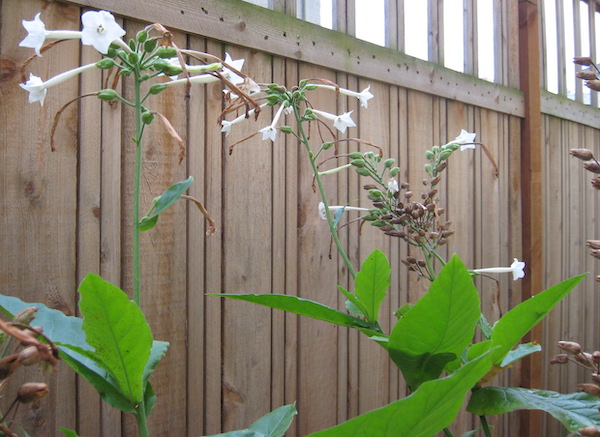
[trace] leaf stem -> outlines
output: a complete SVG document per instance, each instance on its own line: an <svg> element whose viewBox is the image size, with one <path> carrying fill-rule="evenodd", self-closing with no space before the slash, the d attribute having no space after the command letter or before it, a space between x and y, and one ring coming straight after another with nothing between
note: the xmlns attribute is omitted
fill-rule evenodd
<svg viewBox="0 0 600 437"><path fill-rule="evenodd" d="M149 433L147 425L147 417L145 409L145 402L146 401L142 400L136 409L137 410L135 414L138 427L138 431L139 437L148 437Z"/></svg>
<svg viewBox="0 0 600 437"><path fill-rule="evenodd" d="M448 437L454 437L453 433L447 428L444 428L443 430L444 434Z"/></svg>

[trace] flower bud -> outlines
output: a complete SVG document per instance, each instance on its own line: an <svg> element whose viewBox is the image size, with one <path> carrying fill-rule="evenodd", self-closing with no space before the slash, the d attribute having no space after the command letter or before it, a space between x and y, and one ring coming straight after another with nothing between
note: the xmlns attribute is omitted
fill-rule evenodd
<svg viewBox="0 0 600 437"><path fill-rule="evenodd" d="M587 240L586 244L589 248L594 249L600 249L600 240Z"/></svg>
<svg viewBox="0 0 600 437"><path fill-rule="evenodd" d="M349 158L354 160L355 159L363 159L363 154L359 152L351 152L348 156Z"/></svg>
<svg viewBox="0 0 600 437"><path fill-rule="evenodd" d="M136 35L136 39L139 43L143 43L147 40L148 36L148 32L145 30L140 30Z"/></svg>
<svg viewBox="0 0 600 437"><path fill-rule="evenodd" d="M581 160L586 161L593 159L593 154L591 150L587 149L571 149L569 153L572 156Z"/></svg>
<svg viewBox="0 0 600 437"><path fill-rule="evenodd" d="M559 348L566 351L567 352L573 354L577 354L581 352L581 348L580 344L577 343L572 341L559 341L558 344Z"/></svg>
<svg viewBox="0 0 600 437"><path fill-rule="evenodd" d="M109 69L115 66L116 65L114 60L112 59L106 58L96 62L95 66L101 69Z"/></svg>
<svg viewBox="0 0 600 437"><path fill-rule="evenodd" d="M167 89L168 86L166 84L162 83L152 85L149 89L149 93L154 95L158 94L166 89Z"/></svg>
<svg viewBox="0 0 600 437"><path fill-rule="evenodd" d="M356 171L359 175L364 176L369 176L370 174L368 169L364 168L356 168Z"/></svg>
<svg viewBox="0 0 600 437"><path fill-rule="evenodd" d="M128 58L129 62L132 64L137 64L139 60L139 55L138 57L137 53L133 52L134 53L129 53Z"/></svg>
<svg viewBox="0 0 600 437"><path fill-rule="evenodd" d="M35 317L38 310L36 307L31 306L25 308L18 313L13 317L13 322L28 325Z"/></svg>
<svg viewBox="0 0 600 437"><path fill-rule="evenodd" d="M440 160L443 161L447 160L450 156L452 154L452 150L446 149L447 150L443 150L440 154Z"/></svg>
<svg viewBox="0 0 600 437"><path fill-rule="evenodd" d="M593 61L591 57L574 57L573 62L578 65L589 66L593 65Z"/></svg>
<svg viewBox="0 0 600 437"><path fill-rule="evenodd" d="M20 363L25 366L30 366L39 362L40 362L41 358L38 348L34 346L30 346L21 350L18 355L18 359Z"/></svg>
<svg viewBox="0 0 600 437"><path fill-rule="evenodd" d="M365 161L362 159L355 159L351 161L350 164L358 168L362 168L365 167Z"/></svg>
<svg viewBox="0 0 600 437"><path fill-rule="evenodd" d="M389 172L389 176L392 177L394 177L398 175L400 171L400 168L398 167L393 167Z"/></svg>
<svg viewBox="0 0 600 437"><path fill-rule="evenodd" d="M599 386L595 384L588 383L585 383L581 384L577 384L577 392L584 392L590 395L600 397L600 386Z"/></svg>
<svg viewBox="0 0 600 437"><path fill-rule="evenodd" d="M98 91L97 96L99 99L107 101L112 101L116 99L117 99L118 95L117 91L113 89L108 88L110 89L105 89Z"/></svg>
<svg viewBox="0 0 600 437"><path fill-rule="evenodd" d="M41 398L45 396L49 391L47 384L43 383L25 383L19 388L17 396L18 401L22 403L29 403Z"/></svg>
<svg viewBox="0 0 600 437"><path fill-rule="evenodd" d="M600 164L594 160L588 160L590 161L586 161L583 163L583 167L587 170L594 173L600 173Z"/></svg>
<svg viewBox="0 0 600 437"><path fill-rule="evenodd" d="M333 147L334 142L324 142L322 145L323 150L327 150ZM283 129L284 126L283 125L280 129L282 132L287 133L291 133L291 126L290 128L290 132L284 132Z"/></svg>
<svg viewBox="0 0 600 437"><path fill-rule="evenodd" d="M578 430L578 434L582 435L583 436L600 436L600 430L593 426L588 426L588 427Z"/></svg>
<svg viewBox="0 0 600 437"><path fill-rule="evenodd" d="M564 364L568 363L568 355L566 354L558 354L560 355L556 355L550 362L552 364Z"/></svg>
<svg viewBox="0 0 600 437"><path fill-rule="evenodd" d="M164 59L172 58L177 56L177 52L174 48L165 46L160 46L162 47L159 47L156 53L156 54L159 58Z"/></svg>
<svg viewBox="0 0 600 437"><path fill-rule="evenodd" d="M589 80L593 80L597 79L597 77L595 73L591 71L587 70L589 71L580 71L576 73L576 77L580 79Z"/></svg>
<svg viewBox="0 0 600 437"><path fill-rule="evenodd" d="M145 41L144 46L144 51L147 53L149 53L155 50L158 44L157 40L156 39L153 39Z"/></svg>
<svg viewBox="0 0 600 437"><path fill-rule="evenodd" d="M283 134L288 134L292 133L292 128L289 126L284 126L286 125L279 127L280 132L285 133Z"/></svg>
<svg viewBox="0 0 600 437"><path fill-rule="evenodd" d="M433 152L429 150L428 149L425 153L426 159L430 161L433 160L434 156Z"/></svg>
<svg viewBox="0 0 600 437"><path fill-rule="evenodd" d="M151 124L154 119L154 114L151 114L153 113L147 111L142 113L142 122L147 125Z"/></svg>
<svg viewBox="0 0 600 437"><path fill-rule="evenodd" d="M394 165L395 161L395 159L391 158L384 160L384 168L390 168Z"/></svg>
<svg viewBox="0 0 600 437"><path fill-rule="evenodd" d="M447 161L443 161L438 165L436 169L438 173L441 172L446 169L447 165Z"/></svg>

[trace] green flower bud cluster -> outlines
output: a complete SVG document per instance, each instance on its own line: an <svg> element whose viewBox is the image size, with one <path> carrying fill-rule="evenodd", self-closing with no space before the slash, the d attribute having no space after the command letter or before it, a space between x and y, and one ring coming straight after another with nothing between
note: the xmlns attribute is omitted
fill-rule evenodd
<svg viewBox="0 0 600 437"><path fill-rule="evenodd" d="M425 152L425 156L428 162L425 165L425 170L431 178L435 177L445 169L447 165L447 161L451 154L460 148L460 144L456 143L450 143L442 146L433 146L432 149Z"/></svg>

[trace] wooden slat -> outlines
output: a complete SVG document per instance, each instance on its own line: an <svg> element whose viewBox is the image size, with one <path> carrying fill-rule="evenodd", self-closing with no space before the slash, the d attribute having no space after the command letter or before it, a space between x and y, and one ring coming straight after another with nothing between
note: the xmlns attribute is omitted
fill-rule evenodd
<svg viewBox="0 0 600 437"><path fill-rule="evenodd" d="M541 165L542 159L540 89L539 84L540 73L539 16L539 5L537 1L524 1L519 3L521 88L526 92L526 117L524 121L521 140L523 215L523 256L529 266L528 273L523 281L522 299L525 300L541 291L543 286L543 273L542 255L543 239L542 178ZM522 384L526 387L540 386L541 364L539 358L531 356L522 361ZM521 430L521 435L540 435L541 414L529 412L524 414ZM525 339L534 340L541 337L541 326L537 325Z"/></svg>
<svg viewBox="0 0 600 437"><path fill-rule="evenodd" d="M234 2L218 0L206 0L206 5L199 9L194 0L170 0L174 4L167 5L163 0L150 0L139 6L133 3L116 0L78 0L73 2L77 4L108 9L117 14L132 17L149 22L159 21L169 27L192 33L196 33L233 44L252 48L256 47L268 52L358 75L485 107L518 116L523 116L523 96L519 91L462 74L381 46L359 41L349 35L344 35L331 30L244 2Z"/></svg>

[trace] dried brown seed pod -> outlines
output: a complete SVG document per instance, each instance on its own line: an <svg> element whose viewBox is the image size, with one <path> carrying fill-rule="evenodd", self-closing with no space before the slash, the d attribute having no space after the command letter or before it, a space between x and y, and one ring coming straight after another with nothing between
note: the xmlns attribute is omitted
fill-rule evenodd
<svg viewBox="0 0 600 437"><path fill-rule="evenodd" d="M584 392L590 395L600 397L600 386L599 386L595 384L587 383L583 383L581 384L577 384L577 391L580 392Z"/></svg>
<svg viewBox="0 0 600 437"><path fill-rule="evenodd" d="M558 354L560 355L556 355L550 362L552 364L564 364L568 363L568 355L566 354Z"/></svg>
<svg viewBox="0 0 600 437"><path fill-rule="evenodd" d="M573 357L576 361L585 366L588 367L592 368L592 364L593 360L591 354L584 352L580 352L580 353L573 355Z"/></svg>
<svg viewBox="0 0 600 437"><path fill-rule="evenodd" d="M569 153L570 153L570 155L581 160L586 161L592 160L594 157L592 152L588 149L571 149Z"/></svg>
<svg viewBox="0 0 600 437"><path fill-rule="evenodd" d="M404 195L406 199L408 199L412 197L414 193L411 191L406 191Z"/></svg>
<svg viewBox="0 0 600 437"><path fill-rule="evenodd" d="M588 71L580 71L576 73L576 77L580 79L587 80L593 80L597 79L597 78L596 74L592 71Z"/></svg>
<svg viewBox="0 0 600 437"><path fill-rule="evenodd" d="M38 348L34 346L30 346L21 350L18 355L18 359L21 364L25 366L30 366L40 362L41 358L40 353Z"/></svg>
<svg viewBox="0 0 600 437"><path fill-rule="evenodd" d="M594 173L599 174L600 172L600 164L594 160L588 160L583 163L583 167L587 170Z"/></svg>
<svg viewBox="0 0 600 437"><path fill-rule="evenodd" d="M593 426L590 426L579 430L578 433L584 436L600 436L600 430Z"/></svg>
<svg viewBox="0 0 600 437"><path fill-rule="evenodd" d="M574 57L573 62L578 65L589 66L593 65L593 61L591 57Z"/></svg>
<svg viewBox="0 0 600 437"><path fill-rule="evenodd" d="M595 177L591 179L591 183L594 188L599 189L600 189L600 177Z"/></svg>
<svg viewBox="0 0 600 437"><path fill-rule="evenodd" d="M581 346L579 343L571 341L559 341L558 344L559 348L566 351L567 352L573 354L577 354L581 352Z"/></svg>
<svg viewBox="0 0 600 437"><path fill-rule="evenodd" d="M43 383L25 383L19 388L17 396L17 400L22 403L29 403L41 398L45 396L49 391L47 384Z"/></svg>
<svg viewBox="0 0 600 437"><path fill-rule="evenodd" d="M591 379L595 382L593 383L600 384L600 374L596 373L592 373Z"/></svg>
<svg viewBox="0 0 600 437"><path fill-rule="evenodd" d="M585 85L589 88L595 91L600 91L600 80L594 79L596 80L589 80L585 81Z"/></svg>
<svg viewBox="0 0 600 437"><path fill-rule="evenodd" d="M600 249L600 240L587 240L586 244L589 248L594 249Z"/></svg>
<svg viewBox="0 0 600 437"><path fill-rule="evenodd" d="M36 315L38 310L36 307L31 306L26 308L25 308L18 313L13 317L13 322L16 323L27 325L34 319Z"/></svg>
<svg viewBox="0 0 600 437"><path fill-rule="evenodd" d="M363 186L363 189L368 190L375 189L379 188L376 185L372 184L367 184Z"/></svg>

